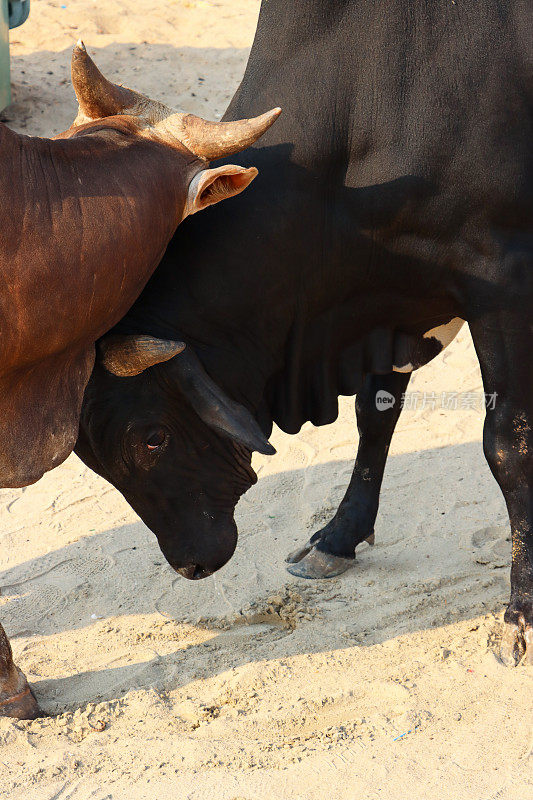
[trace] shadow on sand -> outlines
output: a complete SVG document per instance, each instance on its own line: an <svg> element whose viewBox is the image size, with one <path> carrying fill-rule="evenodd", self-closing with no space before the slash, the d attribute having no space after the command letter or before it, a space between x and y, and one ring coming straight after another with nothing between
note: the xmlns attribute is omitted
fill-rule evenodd
<svg viewBox="0 0 533 800"><path fill-rule="evenodd" d="M339 578L314 582L299 580L286 573L283 558L296 542L302 542L332 515L348 481L353 461L336 461L272 475L261 479L238 509L240 540L234 559L213 577L199 582L189 582L173 573L158 549L155 537L139 522L89 536L1 573L2 620L16 647L17 637L53 636L52 660L60 645L55 634L105 626L106 618L154 614L178 623L187 622L213 631L216 655L209 654L197 643L160 655L154 642L151 657L141 662L78 673L65 678L33 681L45 710L63 709L62 695L75 695L77 703L119 697L133 688L152 687L170 689L186 684L200 673L204 677L257 660L357 646L374 645L396 637L501 610L508 594L509 534L496 484L484 467L479 442L392 456L387 467L374 549L363 545L354 568ZM304 616L288 626L268 609L269 596L286 593L288 588L298 591ZM101 632L112 660L115 631ZM135 657L135 620L125 622L131 633L131 654ZM43 640L28 638L24 649L43 648ZM300 635L307 625L315 626L312 638ZM447 469L439 471L439 462L445 453ZM311 620L304 617L308 608L315 610ZM349 636L339 634L339 619ZM241 646L246 636L250 648ZM124 655L124 636L119 640Z"/></svg>

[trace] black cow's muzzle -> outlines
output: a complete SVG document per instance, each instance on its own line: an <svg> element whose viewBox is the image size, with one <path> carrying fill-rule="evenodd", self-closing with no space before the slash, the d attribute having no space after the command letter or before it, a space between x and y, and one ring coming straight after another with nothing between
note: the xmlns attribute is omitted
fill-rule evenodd
<svg viewBox="0 0 533 800"><path fill-rule="evenodd" d="M213 574L213 570L210 570L200 565L192 564L185 567L177 567L173 566L174 570L181 575L186 578L190 580L197 580L208 577Z"/></svg>

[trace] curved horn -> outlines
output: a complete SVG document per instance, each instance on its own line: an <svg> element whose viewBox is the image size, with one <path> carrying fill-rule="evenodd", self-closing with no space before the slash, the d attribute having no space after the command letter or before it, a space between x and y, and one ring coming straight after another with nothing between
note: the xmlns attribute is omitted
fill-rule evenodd
<svg viewBox="0 0 533 800"><path fill-rule="evenodd" d="M128 113L141 118L147 125L156 127L164 134L170 134L177 138L195 155L206 160L213 160L234 154L253 144L274 122L282 111L276 108L258 117L231 122L210 122L194 115L175 112L163 104L125 87L119 86L107 80L98 69L88 54L81 39L73 49L71 68L73 86L79 103L79 113L74 125L79 125L92 120Z"/></svg>
<svg viewBox="0 0 533 800"><path fill-rule="evenodd" d="M250 146L266 132L282 112L280 108L276 108L258 117L231 122L210 122L191 114L175 114L166 121L167 126L171 129L175 126L176 134L186 147L194 154L208 161L232 155Z"/></svg>
<svg viewBox="0 0 533 800"><path fill-rule="evenodd" d="M81 39L74 47L71 62L71 68L72 82L80 108L80 117L92 120L124 113L125 109L132 108L140 103L149 102L147 98L140 94L124 87L113 84L104 77L88 54Z"/></svg>
<svg viewBox="0 0 533 800"><path fill-rule="evenodd" d="M161 339L145 335L112 335L104 339L99 343L100 361L107 371L119 377L131 377L141 373L150 367L169 360L183 351L186 346L183 342Z"/></svg>
<svg viewBox="0 0 533 800"><path fill-rule="evenodd" d="M182 357L173 363L172 373L180 390L197 414L207 425L249 449L268 455L272 455L277 452L264 435L259 425L249 410L240 404L230 399L216 383L209 377L195 353L188 347Z"/></svg>

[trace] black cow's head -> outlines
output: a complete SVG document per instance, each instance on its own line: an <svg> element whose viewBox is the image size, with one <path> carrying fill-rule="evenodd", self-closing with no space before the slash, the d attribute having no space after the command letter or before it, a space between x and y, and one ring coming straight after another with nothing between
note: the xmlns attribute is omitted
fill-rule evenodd
<svg viewBox="0 0 533 800"><path fill-rule="evenodd" d="M233 515L238 498L257 480L250 463L252 450L271 455L275 452L249 410L230 399L207 374L193 350L182 343L143 336L109 336L100 343L100 357L86 391L78 443L75 450L85 463L112 483L156 535L163 553L173 568L189 579L206 577L221 567L232 557L237 541L237 531Z"/></svg>

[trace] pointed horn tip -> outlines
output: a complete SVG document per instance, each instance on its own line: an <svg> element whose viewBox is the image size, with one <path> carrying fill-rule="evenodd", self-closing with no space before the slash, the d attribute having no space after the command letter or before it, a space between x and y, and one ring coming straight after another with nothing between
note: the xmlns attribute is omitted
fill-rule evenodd
<svg viewBox="0 0 533 800"><path fill-rule="evenodd" d="M86 54L87 53L86 48L83 41L79 38L75 45L73 50L74 54L80 52L84 54Z"/></svg>
<svg viewBox="0 0 533 800"><path fill-rule="evenodd" d="M262 446L262 449L258 451L265 455L269 455L271 456L276 454L277 452L275 448L273 446L269 441L265 441L267 442Z"/></svg>
<svg viewBox="0 0 533 800"><path fill-rule="evenodd" d="M258 123L263 127L265 131L273 125L279 117L282 112L282 110L279 106L265 113L259 117L254 120Z"/></svg>
<svg viewBox="0 0 533 800"><path fill-rule="evenodd" d="M257 121L261 121L265 124L271 125L275 122L282 112L282 110L280 107L276 107L265 113L257 118Z"/></svg>

